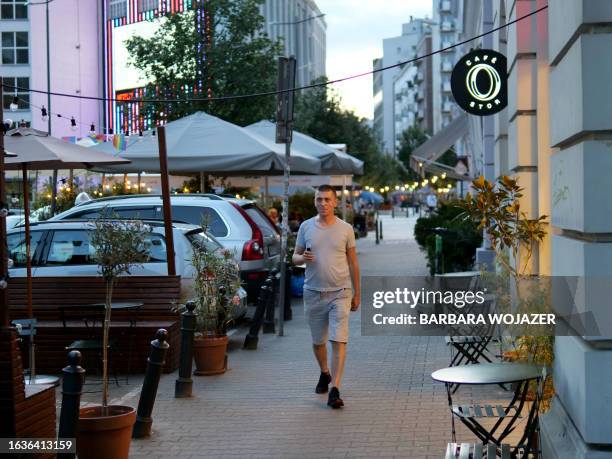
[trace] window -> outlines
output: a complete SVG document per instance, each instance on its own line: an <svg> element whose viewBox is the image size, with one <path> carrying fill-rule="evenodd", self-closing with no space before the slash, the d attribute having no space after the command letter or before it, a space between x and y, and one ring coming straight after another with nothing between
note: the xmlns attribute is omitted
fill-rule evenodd
<svg viewBox="0 0 612 459"><path fill-rule="evenodd" d="M76 219L91 220L98 219L103 212L105 208L100 209L93 209L85 210L71 214L66 218L72 219Z"/></svg>
<svg viewBox="0 0 612 459"><path fill-rule="evenodd" d="M122 207L114 208L110 209L108 216L110 218L128 219L151 220L157 220L161 219L161 207Z"/></svg>
<svg viewBox="0 0 612 459"><path fill-rule="evenodd" d="M159 7L159 0L138 0L138 6L137 4L138 12L140 13L158 9Z"/></svg>
<svg viewBox="0 0 612 459"><path fill-rule="evenodd" d="M174 221L186 223L200 226L204 224L207 228L209 233L216 237L224 237L228 235L228 229L219 215L214 209L207 207L185 206L172 206L172 217Z"/></svg>
<svg viewBox="0 0 612 459"><path fill-rule="evenodd" d="M90 244L90 235L88 231L84 230L56 230L53 234L46 262L46 266L53 265L73 265L96 264L93 256L95 252L93 248Z"/></svg>
<svg viewBox="0 0 612 459"><path fill-rule="evenodd" d="M127 0L108 0L108 8L107 12L108 16L108 19L113 19L122 18L127 16Z"/></svg>
<svg viewBox="0 0 612 459"><path fill-rule="evenodd" d="M9 110L10 105L16 95L18 98L18 109L23 110L28 110L30 97L28 90L29 88L29 77L20 77L14 78L10 77L2 78L2 82L7 85L4 93L3 94L3 106L5 110ZM21 88L17 90L12 90L13 87Z"/></svg>
<svg viewBox="0 0 612 459"><path fill-rule="evenodd" d="M26 255L25 234L21 232L8 235L7 240L9 258L13 260L14 264L14 268L21 268L26 267ZM30 257L32 260L32 266L36 266L34 255L39 244L43 233L42 231L32 231L30 234Z"/></svg>
<svg viewBox="0 0 612 459"><path fill-rule="evenodd" d="M28 64L29 60L28 39L28 32L2 32L1 36L2 48L2 64Z"/></svg>
<svg viewBox="0 0 612 459"><path fill-rule="evenodd" d="M271 236L275 236L278 234L272 223L268 219L262 211L258 208L254 206L249 206L247 207L243 207L244 210L260 229L266 237Z"/></svg>
<svg viewBox="0 0 612 459"><path fill-rule="evenodd" d="M193 244L204 249L205 251L210 252L215 252L223 247L217 241L212 238L207 234L201 231L197 232L197 231L186 234L187 239Z"/></svg>
<svg viewBox="0 0 612 459"><path fill-rule="evenodd" d="M27 11L26 0L0 0L0 20L27 19Z"/></svg>
<svg viewBox="0 0 612 459"><path fill-rule="evenodd" d="M145 241L145 249L149 257L148 262L167 262L167 256L166 243L164 237L158 234L151 233L146 236Z"/></svg>
<svg viewBox="0 0 612 459"><path fill-rule="evenodd" d="M53 235L51 242L47 259L45 264L48 266L84 265L97 264L95 260L95 249L90 243L91 231L85 230L56 230ZM166 262L166 244L162 235L151 233L145 237L145 249L149 256L148 262Z"/></svg>

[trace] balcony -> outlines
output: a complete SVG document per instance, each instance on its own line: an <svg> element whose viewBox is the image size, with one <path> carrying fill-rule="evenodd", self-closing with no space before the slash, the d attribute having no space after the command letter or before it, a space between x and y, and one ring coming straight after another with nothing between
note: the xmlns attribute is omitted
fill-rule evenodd
<svg viewBox="0 0 612 459"><path fill-rule="evenodd" d="M440 11L443 12L451 12L451 3L449 0L445 0L440 2Z"/></svg>
<svg viewBox="0 0 612 459"><path fill-rule="evenodd" d="M442 106L442 112L446 113L450 113L451 111L451 103L449 102L444 102Z"/></svg>
<svg viewBox="0 0 612 459"><path fill-rule="evenodd" d="M443 52L453 53L455 52L455 48L446 49L453 45L454 44L449 41L446 41L442 42L442 49L446 50Z"/></svg>
<svg viewBox="0 0 612 459"><path fill-rule="evenodd" d="M451 83L449 82L444 82L442 86L443 92L451 92Z"/></svg>
<svg viewBox="0 0 612 459"><path fill-rule="evenodd" d="M419 82L423 81L424 79L424 77L423 72L417 72L416 75L416 81Z"/></svg>
<svg viewBox="0 0 612 459"><path fill-rule="evenodd" d="M421 89L419 89L416 94L416 97L417 101L423 100L424 98L424 91Z"/></svg>
<svg viewBox="0 0 612 459"><path fill-rule="evenodd" d="M445 72L452 72L453 68L453 66L451 62L449 61L444 61L442 64L442 71Z"/></svg>
<svg viewBox="0 0 612 459"><path fill-rule="evenodd" d="M446 21L441 24L441 31L444 32L450 32L454 31L454 25L453 23L449 21Z"/></svg>
<svg viewBox="0 0 612 459"><path fill-rule="evenodd" d="M424 111L423 109L419 109L417 113L417 118L421 120L424 119Z"/></svg>

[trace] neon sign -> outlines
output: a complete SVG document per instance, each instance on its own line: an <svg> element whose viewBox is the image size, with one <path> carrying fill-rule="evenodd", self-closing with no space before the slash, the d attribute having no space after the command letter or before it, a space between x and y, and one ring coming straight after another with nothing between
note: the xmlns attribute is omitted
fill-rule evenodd
<svg viewBox="0 0 612 459"><path fill-rule="evenodd" d="M507 106L507 61L504 55L492 50L479 49L471 52L461 58L454 67L451 77L451 89L456 102L462 109L471 114L482 116L487 116L497 113Z"/></svg>

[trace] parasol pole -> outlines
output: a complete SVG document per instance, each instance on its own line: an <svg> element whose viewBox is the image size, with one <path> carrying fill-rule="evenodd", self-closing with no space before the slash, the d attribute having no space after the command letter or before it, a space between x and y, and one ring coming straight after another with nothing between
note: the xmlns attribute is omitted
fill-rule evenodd
<svg viewBox="0 0 612 459"><path fill-rule="evenodd" d="M32 275L30 251L31 247L30 234L30 226L29 191L29 187L27 171L27 163L23 163L22 166L23 181L24 203L25 233L26 263L26 301L27 317L33 319L32 300Z"/></svg>

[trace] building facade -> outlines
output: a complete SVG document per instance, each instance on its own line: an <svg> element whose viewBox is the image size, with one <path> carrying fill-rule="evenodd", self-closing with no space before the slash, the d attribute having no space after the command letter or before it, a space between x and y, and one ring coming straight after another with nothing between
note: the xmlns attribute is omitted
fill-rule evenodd
<svg viewBox="0 0 612 459"><path fill-rule="evenodd" d="M314 0L266 0L261 6L261 13L265 20L265 30L272 39L280 39L283 43L285 56L296 56L296 86L304 86L309 84L314 80L326 75L326 24L323 13L319 9Z"/></svg>
<svg viewBox="0 0 612 459"><path fill-rule="evenodd" d="M597 325L603 326L609 306L594 295L592 281L612 275L612 199L606 191L612 169L609 141L609 121L612 116L612 97L608 89L612 74L612 63L606 58L612 50L612 3L605 0L496 0L492 2L479 1L469 2L471 11L466 11L466 34L475 35L541 9L537 14L492 34L489 43L483 40L479 45L492 48L506 55L508 60L508 107L497 115L470 123L470 137L475 147L471 153L485 175L493 179L505 175L514 176L525 189L520 205L530 219L547 214L547 238L537 247L530 269L533 274L576 277L584 286L584 295L574 299L581 316L589 314ZM569 332L555 338L553 376L555 394L550 411L541 418L541 445L544 459L595 459L612 458L612 424L609 420L612 396L612 343L611 336L580 332L575 323L559 323ZM482 18L474 24L470 18Z"/></svg>
<svg viewBox="0 0 612 459"><path fill-rule="evenodd" d="M0 34L2 50L1 57L2 78L5 83L13 87L24 88L11 90L4 87L4 96L2 101L4 112L4 119L18 123L22 121L30 123L32 116L30 105L30 95L27 91L31 84L32 66L32 48L31 43L32 37L30 23L30 12L25 0L3 1L0 5ZM13 105L14 100L17 104Z"/></svg>
<svg viewBox="0 0 612 459"><path fill-rule="evenodd" d="M133 98L159 97L160 93L148 94L145 87L147 82L137 70L129 66L129 56L123 41L134 35L149 37L153 35L163 17L169 14L193 11L196 28L205 43L210 30L204 0L64 0L25 6L25 0L2 0L3 18L0 22L0 30L7 30L3 36L3 54L7 62L3 67L3 73L15 86L28 87L60 93L66 96L31 93L31 107L20 106L14 118L32 121L33 127L47 131L49 126L54 137L84 137L90 133L92 124L96 133L136 133L150 128L155 121L142 104L129 102ZM286 47L286 54L298 57L297 84L302 85L325 74L325 21L315 2L311 0L289 2L269 0L262 6L265 22L265 29L273 38L281 38ZM208 94L204 77L185 90L195 96ZM83 95L112 100L79 99L67 97ZM44 105L50 118L42 120L41 110ZM12 99L12 94L5 104L7 109ZM47 38L47 9L48 13L49 33ZM71 121L74 117L76 127Z"/></svg>
<svg viewBox="0 0 612 459"><path fill-rule="evenodd" d="M433 131L432 94L432 72L431 59L421 59L403 66L394 79L393 86L394 121L395 149L399 149L403 132L410 127L415 126L431 135ZM416 48L414 57L426 55L431 52L431 35L425 26L423 35Z"/></svg>
<svg viewBox="0 0 612 459"><path fill-rule="evenodd" d="M381 142L381 150L387 154L396 155L395 105L394 82L402 70L399 66L378 73L373 82L374 110L374 130ZM383 68L403 62L413 58L423 35L427 32L428 26L424 20L411 18L410 22L402 24L402 35L383 40L383 58L373 61L374 68Z"/></svg>
<svg viewBox="0 0 612 459"><path fill-rule="evenodd" d="M458 42L462 33L463 25L464 9L463 0L433 0L432 43L432 50L438 50L445 49L442 53L436 53L432 58L432 96L433 132L435 133L446 126L459 115L459 109L455 104L452 96L450 79L453 67L462 54L462 50L458 47L447 49Z"/></svg>

